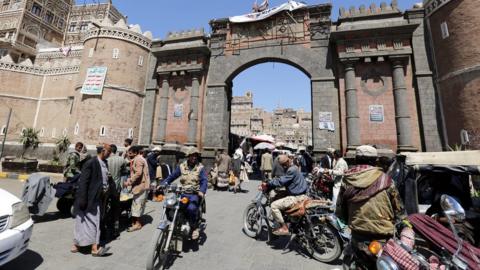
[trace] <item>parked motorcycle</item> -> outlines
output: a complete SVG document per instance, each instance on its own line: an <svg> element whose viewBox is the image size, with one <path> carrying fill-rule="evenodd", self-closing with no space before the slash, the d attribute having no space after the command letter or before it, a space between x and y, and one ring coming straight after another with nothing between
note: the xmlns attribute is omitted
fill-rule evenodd
<svg viewBox="0 0 480 270"><path fill-rule="evenodd" d="M186 210L189 202L189 198L184 196L186 194L192 194L197 193L193 190L174 185L171 185L164 188L165 192L172 194L163 202L163 210L159 224L156 229L152 240L151 247L148 252L146 267L147 270L151 270L155 267L162 267L168 258L175 252L181 252L183 248L183 244L190 240L192 231L193 231L188 222ZM203 229L205 226L205 220L201 217L205 212L205 200L202 198L199 205L198 224L196 224L197 228Z"/></svg>
<svg viewBox="0 0 480 270"><path fill-rule="evenodd" d="M290 240L286 246L285 249L290 245L292 241L297 241L308 253L313 258L321 262L332 262L338 259L342 253L343 241L337 229L336 217L330 211L331 206L326 200L308 200L303 203L304 209L303 215L299 215L297 210L295 215L284 214L285 221L288 226L291 233ZM278 226L273 219L270 212L270 204L272 200L266 191L260 191L252 202L246 208L244 212L244 223L243 230L246 235L253 238L258 238L266 228L269 240L271 240L273 228Z"/></svg>

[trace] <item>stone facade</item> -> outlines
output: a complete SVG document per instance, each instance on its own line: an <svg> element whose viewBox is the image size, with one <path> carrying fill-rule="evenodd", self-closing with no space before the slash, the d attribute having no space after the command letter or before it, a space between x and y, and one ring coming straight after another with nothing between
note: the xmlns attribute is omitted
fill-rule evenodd
<svg viewBox="0 0 480 270"><path fill-rule="evenodd" d="M469 139L468 148L480 149L480 120L478 116L479 111L477 98L480 93L480 47L477 43L480 39L480 4L474 0L452 1L448 0L438 1L424 1L427 12L427 27L432 43L432 52L436 69L436 82L439 95L441 99L445 124L446 141L449 146L459 145L466 141L461 139L462 130L468 134Z"/></svg>
<svg viewBox="0 0 480 270"><path fill-rule="evenodd" d="M88 29L90 23L95 22L101 22L104 20L109 20L112 24L116 24L119 20L124 19L122 20L127 21L126 17L124 16L116 9L111 0L106 1L99 1L93 4L77 5L73 6L68 19L68 24L67 31L65 37L65 45L81 45L83 42L84 36Z"/></svg>
<svg viewBox="0 0 480 270"><path fill-rule="evenodd" d="M312 126L311 113L307 112L302 109L298 110L294 110L289 108L277 108L272 112L268 112L261 108L254 107L253 94L249 91L243 96L233 96L231 104L231 113L230 132L241 137L247 137L264 134L271 135L279 142L301 145L312 145Z"/></svg>
<svg viewBox="0 0 480 270"><path fill-rule="evenodd" d="M331 21L331 4L312 5L290 12L281 12L261 21L240 24L230 22L228 18L211 20L212 32L207 34L202 29L170 33L162 40L154 40L150 32L143 33L138 25L128 26L112 6L102 11L103 20L90 26L82 35L82 42L73 44L68 51L61 50L63 40L69 36L65 23L63 29L44 31L37 41L49 40L50 47L16 51L10 48L11 41L1 43L2 55L0 62L0 103L5 105L0 108L1 117L6 117L8 106L15 109L7 139L11 142L16 141L22 128L33 127L42 131L42 142L53 142L62 134L68 135L72 141L81 140L88 144L107 142L121 144L124 138L132 136L137 144L159 144L176 149L181 145L195 145L201 149L206 160L213 157L217 149L228 148L232 105L232 80L242 71L256 64L267 62L282 62L293 66L304 72L311 82L311 113L296 111L296 122L290 124L312 130L311 136L302 134L302 140L312 144L314 153L321 154L329 147L351 150L358 145L368 143L396 151L436 151L442 149L439 110L425 30L425 10L418 6L405 12L399 10L395 1L388 5L341 9L338 21ZM94 66L108 67L107 74L102 96L90 96L79 93L88 69ZM265 117L265 111L254 109L249 124L253 132L275 133L276 118ZM473 113L474 103L467 98L476 88L469 80L465 87L467 96L459 95L459 101L468 105L459 115ZM30 18L35 2L51 7L48 0L27 0L18 14ZM460 30L461 21L455 22L453 16L451 26L465 38L446 48L463 57L468 57L453 50L466 42L468 35ZM467 61L455 60L451 67L462 70L472 68L469 64L461 65ZM70 1L61 1L58 19L63 17L61 10L72 10ZM464 1L456 8L475 10L476 6L468 6L469 1ZM80 8L75 7L72 14L77 14L71 21L84 22L87 18L79 19L77 13ZM20 29L14 37L31 35ZM285 133L284 140L300 141ZM471 54L477 55L474 46L470 46ZM330 127L325 129L321 122L327 121ZM16 29L22 25L8 23ZM0 12L1 19L8 13ZM287 110L282 114L294 113ZM46 16L48 9L42 9Z"/></svg>

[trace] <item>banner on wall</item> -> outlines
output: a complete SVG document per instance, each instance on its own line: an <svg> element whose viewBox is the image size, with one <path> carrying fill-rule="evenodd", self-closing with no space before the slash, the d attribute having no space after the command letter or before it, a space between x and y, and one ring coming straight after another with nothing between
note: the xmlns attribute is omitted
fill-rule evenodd
<svg viewBox="0 0 480 270"><path fill-rule="evenodd" d="M384 122L384 109L383 105L370 105L369 108L369 118L371 122L377 122L381 123Z"/></svg>
<svg viewBox="0 0 480 270"><path fill-rule="evenodd" d="M263 20L285 10L291 11L303 8L307 6L307 5L299 2L293 1L288 1L288 2L276 7L270 8L260 12L256 12L243 15L235 16L229 18L229 21L233 23L242 23L258 21Z"/></svg>
<svg viewBox="0 0 480 270"><path fill-rule="evenodd" d="M81 90L81 94L88 95L102 95L105 80L107 71L107 67L92 67L87 69L87 75Z"/></svg>
<svg viewBox="0 0 480 270"><path fill-rule="evenodd" d="M174 117L179 118L183 117L183 104L175 104L174 107Z"/></svg>

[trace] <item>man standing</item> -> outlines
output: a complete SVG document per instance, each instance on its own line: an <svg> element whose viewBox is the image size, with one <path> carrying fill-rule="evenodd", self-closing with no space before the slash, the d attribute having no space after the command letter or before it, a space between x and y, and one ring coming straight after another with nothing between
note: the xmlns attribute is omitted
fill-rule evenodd
<svg viewBox="0 0 480 270"><path fill-rule="evenodd" d="M75 209L74 244L70 252L77 253L80 247L87 246L91 246L91 252L92 256L103 256L109 248L99 247L100 237L101 206L104 195L108 190L108 170L106 162L111 153L111 147L107 143L102 146L97 147L97 157L89 159L84 166L81 175L77 192L75 198Z"/></svg>
<svg viewBox="0 0 480 270"><path fill-rule="evenodd" d="M70 152L67 158L66 165L64 169L64 176L66 180L69 180L81 172L80 163L81 165L81 153L85 145L81 142L76 142L74 151Z"/></svg>
<svg viewBox="0 0 480 270"><path fill-rule="evenodd" d="M286 174L278 179L271 180L267 183L262 184L262 189L268 191L275 188L282 187L286 187L287 193L288 195L271 203L271 210L273 218L279 223L280 227L273 231L273 234L278 235L288 235L289 231L287 226L284 221L281 211L289 208L295 205L295 204L308 198L305 194L308 188L308 185L298 167L296 167L288 156L284 155L280 155L278 158L281 166L286 170Z"/></svg>
<svg viewBox="0 0 480 270"><path fill-rule="evenodd" d="M192 240L198 239L200 232L198 226L199 210L198 210L200 202L204 197L208 187L208 181L206 171L203 165L199 162L200 154L199 149L192 147L186 151L187 160L183 162L176 168L174 172L167 177L162 183L163 186L171 183L177 179L179 179L181 185L186 189L192 189L195 193L183 195L189 199L187 209L188 218L192 231Z"/></svg>
<svg viewBox="0 0 480 270"><path fill-rule="evenodd" d="M123 158L128 159L128 151L132 144L133 140L130 138L128 138L124 140L124 144L125 150L123 153L122 157L125 157Z"/></svg>
<svg viewBox="0 0 480 270"><path fill-rule="evenodd" d="M229 155L226 154L224 149L221 149L219 155L217 155L216 159L216 163L219 175L221 173L222 173L226 175L230 170L231 159Z"/></svg>
<svg viewBox="0 0 480 270"><path fill-rule="evenodd" d="M333 154L334 158L333 165L333 169L329 170L327 168L326 173L332 176L334 180L332 201L333 205L336 205L336 203L342 182L343 177L345 173L348 169L348 165L347 163L343 158L342 152L339 150L335 150Z"/></svg>
<svg viewBox="0 0 480 270"><path fill-rule="evenodd" d="M159 161L158 159L162 150L163 149L159 146L155 146L149 154L148 152L147 158L146 158L148 166L150 181L151 183L155 183L156 185L156 180L157 168L159 165Z"/></svg>
<svg viewBox="0 0 480 270"><path fill-rule="evenodd" d="M128 232L132 232L138 230L142 228L141 218L144 212L147 196L147 191L150 187L150 179L147 161L145 159L142 155L140 146L131 146L128 151L128 155L131 161L130 166L130 177L125 184L127 187L131 187L131 190L133 194L132 206L131 208L132 226L127 229Z"/></svg>
<svg viewBox="0 0 480 270"><path fill-rule="evenodd" d="M125 159L117 155L117 146L113 144L110 146L112 150L112 155L108 159L108 166L109 172L112 177L113 181L115 185L113 190L109 193L111 194L110 198L111 222L113 226L113 237L117 237L119 234L120 202L120 194L123 187L122 176L126 170L128 164Z"/></svg>
<svg viewBox="0 0 480 270"><path fill-rule="evenodd" d="M261 160L261 166L260 170L262 171L262 175L263 179L271 179L272 176L271 171L272 173L273 160L272 156L269 151L270 150L265 150L265 153L262 155Z"/></svg>
<svg viewBox="0 0 480 270"><path fill-rule="evenodd" d="M393 235L396 224L404 225L408 226L408 222L404 222L406 217L402 202L397 189L391 177L387 175L378 167L376 167L376 161L378 156L377 151L373 146L363 145L356 149L356 165L345 173L342 185L337 200L336 215L350 227L352 233L351 243L353 250L356 254L361 254L365 247L365 243L374 240L382 241L391 238ZM371 265L367 265L367 269L374 269L375 265L373 261Z"/></svg>

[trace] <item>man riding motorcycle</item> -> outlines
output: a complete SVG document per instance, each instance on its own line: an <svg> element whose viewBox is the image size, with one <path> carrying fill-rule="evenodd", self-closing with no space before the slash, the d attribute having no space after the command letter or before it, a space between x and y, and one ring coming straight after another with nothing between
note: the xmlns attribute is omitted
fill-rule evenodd
<svg viewBox="0 0 480 270"><path fill-rule="evenodd" d="M285 198L278 199L271 203L271 210L273 218L279 223L280 227L273 231L272 233L276 235L288 235L289 231L288 227L285 223L281 211L292 207L297 203L307 199L306 193L308 188L307 183L298 167L294 165L292 161L285 155L280 155L278 158L280 164L286 171L285 175L277 179L273 179L267 183L263 183L261 187L264 190L269 190L280 187L286 187L287 193L288 194Z"/></svg>
<svg viewBox="0 0 480 270"><path fill-rule="evenodd" d="M362 261L367 269L375 269L375 261L368 259L368 244L374 240L385 240L392 237L395 229L396 224L409 225L406 219L406 214L398 191L392 179L376 166L376 161L378 156L377 151L373 146L363 145L356 149L356 165L345 173L342 186L337 199L336 214L339 218L348 224L352 232L351 245L353 251Z"/></svg>
<svg viewBox="0 0 480 270"><path fill-rule="evenodd" d="M187 213L189 220L190 226L193 230L192 235L192 239L195 240L199 238L198 217L198 209L200 204L200 200L204 198L206 192L208 187L208 183L207 174L203 164L199 162L200 153L198 149L193 146L186 151L187 160L181 163L166 179L162 181L161 185L167 185L179 178L179 180L184 189L191 189L195 192L191 194L186 194L183 196L188 197L189 201L187 208Z"/></svg>

